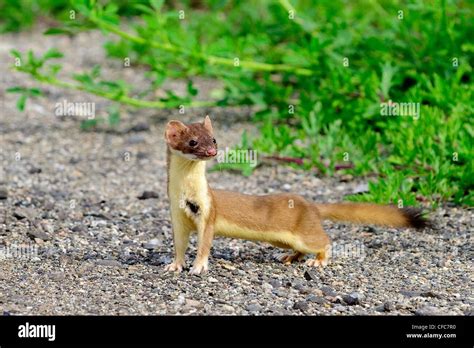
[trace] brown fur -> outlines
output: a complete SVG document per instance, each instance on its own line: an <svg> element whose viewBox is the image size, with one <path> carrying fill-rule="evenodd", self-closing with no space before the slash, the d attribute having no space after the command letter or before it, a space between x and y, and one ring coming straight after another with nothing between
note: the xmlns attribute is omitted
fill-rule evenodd
<svg viewBox="0 0 474 348"><path fill-rule="evenodd" d="M412 208L401 209L391 206L383 206L372 204L314 204L295 194L248 195L222 190L212 190L206 182L204 160L211 158L215 155L213 149L217 150L217 145L213 136L210 120L207 116L203 123L185 125L178 121L169 121L165 134L168 145L168 193L170 198L175 250L175 261L167 267L168 270L181 271L184 265L184 255L191 232L196 231L198 235L198 251L192 272L197 274L207 270L208 259L214 235L264 241L285 249L294 249L293 253L283 256L282 261L286 263L301 259L307 253L314 254L316 258L308 260L307 264L314 266L325 265L330 255L330 239L322 228L321 221L325 219L399 227L424 227L426 222L418 211ZM189 145L192 139L197 143L193 146Z"/></svg>

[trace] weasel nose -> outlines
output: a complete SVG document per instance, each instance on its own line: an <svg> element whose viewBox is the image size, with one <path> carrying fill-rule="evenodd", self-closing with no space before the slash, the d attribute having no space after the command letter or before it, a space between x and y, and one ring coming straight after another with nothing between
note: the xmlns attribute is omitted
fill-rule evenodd
<svg viewBox="0 0 474 348"><path fill-rule="evenodd" d="M215 148L211 147L212 148L208 148L206 152L207 155L210 156L215 156L217 154L217 150Z"/></svg>

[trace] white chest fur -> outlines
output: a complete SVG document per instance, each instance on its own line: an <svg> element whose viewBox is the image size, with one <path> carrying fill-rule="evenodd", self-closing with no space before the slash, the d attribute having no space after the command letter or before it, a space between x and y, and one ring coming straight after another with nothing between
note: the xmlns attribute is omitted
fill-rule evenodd
<svg viewBox="0 0 474 348"><path fill-rule="evenodd" d="M211 203L208 191L208 186L205 174L206 163L203 161L194 161L186 159L172 153L170 158L169 179L169 195L172 210L177 211L182 211L192 220L196 223L207 219L209 212Z"/></svg>

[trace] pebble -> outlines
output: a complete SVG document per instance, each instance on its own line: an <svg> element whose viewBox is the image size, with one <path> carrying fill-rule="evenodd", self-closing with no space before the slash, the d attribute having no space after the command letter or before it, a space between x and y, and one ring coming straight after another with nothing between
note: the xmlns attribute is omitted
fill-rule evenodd
<svg viewBox="0 0 474 348"><path fill-rule="evenodd" d="M144 191L141 195L137 197L139 200L154 199L159 198L159 194L157 192L153 191Z"/></svg>
<svg viewBox="0 0 474 348"><path fill-rule="evenodd" d="M4 200L8 198L8 191L6 189L2 188L0 188L0 200Z"/></svg>
<svg viewBox="0 0 474 348"><path fill-rule="evenodd" d="M146 132L150 130L150 128L149 124L144 122L141 122L134 125L127 130L126 133L139 132Z"/></svg>
<svg viewBox="0 0 474 348"><path fill-rule="evenodd" d="M103 259L105 260L99 259L101 260L96 260L96 264L102 266L115 267L119 267L123 265L118 261L116 260L109 260Z"/></svg>
<svg viewBox="0 0 474 348"><path fill-rule="evenodd" d="M310 295L307 297L307 301L316 303L321 304L327 303L328 301L323 297L318 296L314 295Z"/></svg>
<svg viewBox="0 0 474 348"><path fill-rule="evenodd" d="M246 306L246 310L249 312L253 313L261 311L261 306L260 306L256 304L250 304Z"/></svg>
<svg viewBox="0 0 474 348"><path fill-rule="evenodd" d="M27 232L27 235L31 238L35 240L35 239L39 239L43 241L47 241L51 239L51 237L46 233L38 229L34 228L30 228Z"/></svg>
<svg viewBox="0 0 474 348"><path fill-rule="evenodd" d="M19 220L25 219L25 218L31 221L35 219L38 215L38 211L36 209L28 207L17 207L13 213L13 216Z"/></svg>
<svg viewBox="0 0 474 348"><path fill-rule="evenodd" d="M143 246L145 249L152 250L154 249L163 243L158 239L154 238L156 239L152 239L146 243L145 242Z"/></svg>
<svg viewBox="0 0 474 348"><path fill-rule="evenodd" d="M87 232L87 228L83 225L78 225L74 226L71 230L71 231L76 233L83 232Z"/></svg>
<svg viewBox="0 0 474 348"><path fill-rule="evenodd" d="M28 173L31 174L38 174L42 172L42 169L37 167L33 167L29 169Z"/></svg>
<svg viewBox="0 0 474 348"><path fill-rule="evenodd" d="M392 302L388 301L384 303L383 306L384 311L389 312L394 310L395 308L394 304Z"/></svg>
<svg viewBox="0 0 474 348"><path fill-rule="evenodd" d="M355 292L342 296L343 301L347 304L353 306L351 305L356 305L360 304L363 298L363 295L359 293Z"/></svg>
<svg viewBox="0 0 474 348"><path fill-rule="evenodd" d="M231 312L231 313L235 311L235 308L232 306L227 304L223 304L222 306L222 310L225 312Z"/></svg>
<svg viewBox="0 0 474 348"><path fill-rule="evenodd" d="M197 308L203 308L204 306L204 304L199 301L191 299L186 299L185 301L185 305L190 307Z"/></svg>
<svg viewBox="0 0 474 348"><path fill-rule="evenodd" d="M277 280L273 279L269 281L269 284L275 289L280 287L281 286L281 282Z"/></svg>
<svg viewBox="0 0 474 348"><path fill-rule="evenodd" d="M307 311L309 307L308 302L306 301L297 301L293 306L294 309L298 309L302 311Z"/></svg>
<svg viewBox="0 0 474 348"><path fill-rule="evenodd" d="M422 316L431 316L442 315L441 311L437 308L433 306L427 305L420 308L415 311L415 315Z"/></svg>
<svg viewBox="0 0 474 348"><path fill-rule="evenodd" d="M319 280L317 273L311 270L306 270L304 274L304 278L309 281L315 281Z"/></svg>
<svg viewBox="0 0 474 348"><path fill-rule="evenodd" d="M324 286L320 289L324 295L325 296L336 297L337 295L337 294L331 287L327 286Z"/></svg>
<svg viewBox="0 0 474 348"><path fill-rule="evenodd" d="M144 143L145 141L145 137L139 134L133 134L127 138L126 143L131 145L136 144Z"/></svg>

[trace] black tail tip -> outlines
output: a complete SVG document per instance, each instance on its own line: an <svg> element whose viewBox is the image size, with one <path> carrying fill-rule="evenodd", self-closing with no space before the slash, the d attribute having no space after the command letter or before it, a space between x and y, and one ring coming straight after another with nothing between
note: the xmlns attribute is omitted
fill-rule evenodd
<svg viewBox="0 0 474 348"><path fill-rule="evenodd" d="M422 210L417 208L409 207L405 208L401 208L403 214L407 220L409 227L412 227L418 229L431 228L432 226L432 222L426 218L425 218Z"/></svg>

